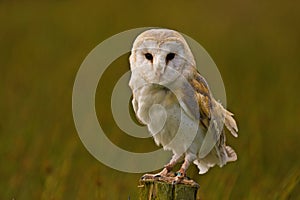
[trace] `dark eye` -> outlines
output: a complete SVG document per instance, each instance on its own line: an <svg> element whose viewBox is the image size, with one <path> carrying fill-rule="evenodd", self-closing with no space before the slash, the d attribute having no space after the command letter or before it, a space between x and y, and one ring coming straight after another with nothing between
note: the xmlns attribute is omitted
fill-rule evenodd
<svg viewBox="0 0 300 200"><path fill-rule="evenodd" d="M148 53L146 53L145 56L146 59L152 61L153 59L153 58L152 54Z"/></svg>
<svg viewBox="0 0 300 200"><path fill-rule="evenodd" d="M167 62L173 59L174 59L175 55L175 53L169 53L168 55L167 53L166 60Z"/></svg>

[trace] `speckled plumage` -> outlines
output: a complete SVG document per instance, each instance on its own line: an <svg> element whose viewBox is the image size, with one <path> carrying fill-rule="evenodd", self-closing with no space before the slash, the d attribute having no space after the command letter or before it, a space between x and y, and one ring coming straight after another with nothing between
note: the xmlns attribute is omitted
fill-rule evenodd
<svg viewBox="0 0 300 200"><path fill-rule="evenodd" d="M213 97L205 80L196 69L196 64L191 51L188 45L182 36L176 31L165 29L151 29L140 34L134 42L130 58L130 65L132 73L129 84L133 93L133 98L132 102L134 110L139 121L147 126L157 145L162 145L164 149L172 151L174 155L169 164L166 166L165 171L170 171L176 163L185 160L180 170L184 175L191 161L198 166L200 174L206 173L208 169L216 164L222 166L228 162L237 160L237 156L233 149L225 144L225 133L223 129L223 124L236 138L238 129L232 113L228 111L218 102ZM214 144L212 148L202 143L209 129L212 136L211 140L204 140ZM197 134L189 134L194 132ZM176 140L172 139L176 136Z"/></svg>

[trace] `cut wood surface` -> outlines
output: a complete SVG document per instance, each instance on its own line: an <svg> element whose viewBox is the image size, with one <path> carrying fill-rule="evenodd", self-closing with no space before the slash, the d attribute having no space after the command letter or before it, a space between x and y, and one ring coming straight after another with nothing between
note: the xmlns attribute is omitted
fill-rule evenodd
<svg viewBox="0 0 300 200"><path fill-rule="evenodd" d="M186 183L177 183L175 184L171 182L157 179L155 180L145 179L147 180L140 180L140 183L138 187L140 188L140 194L139 199L142 200L196 200L197 192L199 185L195 182L191 180L187 181L184 182Z"/></svg>

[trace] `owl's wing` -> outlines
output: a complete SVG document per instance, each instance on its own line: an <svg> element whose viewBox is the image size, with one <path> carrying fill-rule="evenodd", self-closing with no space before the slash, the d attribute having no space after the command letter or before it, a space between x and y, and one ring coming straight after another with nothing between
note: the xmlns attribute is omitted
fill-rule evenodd
<svg viewBox="0 0 300 200"><path fill-rule="evenodd" d="M188 92L185 96L184 93L181 102L183 109L190 116L192 112L193 118L199 119L199 125L203 127L204 130L207 130L206 136L201 147L200 153L204 158L207 153L211 151L215 144L221 145L225 144L225 137L223 129L224 123L226 127L230 132L233 136L237 137L238 128L234 119L233 114L228 111L218 102L212 96L207 83L205 79L195 70L194 78L189 81L193 89L193 95L189 94L189 90L183 90ZM192 102L196 102L198 105L198 115L195 111L195 105L189 103Z"/></svg>
<svg viewBox="0 0 300 200"><path fill-rule="evenodd" d="M196 71L195 70L194 76L192 79L188 80L188 85L184 85L184 86L181 90L182 94L180 96L181 98L179 99L180 103L181 106L188 116L193 119L199 120L202 125L206 128L208 128L210 119L211 119L212 102L212 98L209 89L208 85L203 77Z"/></svg>
<svg viewBox="0 0 300 200"><path fill-rule="evenodd" d="M233 136L237 137L238 129L232 113L227 110L218 102L214 99L210 91L207 83L205 79L196 71L194 74L194 78L189 82L193 89L193 95L189 94L183 95L182 101L186 105L187 109L195 109L194 107L190 107L188 104L193 101L198 103L199 115L196 114L195 111L188 111L193 114L195 118L199 119L200 123L207 129L211 120L221 120L222 122L231 133ZM183 91L190 93L188 89ZM193 100L189 99L192 98Z"/></svg>
<svg viewBox="0 0 300 200"><path fill-rule="evenodd" d="M133 94L132 102L132 106L135 114L136 112L137 114L138 107L138 103ZM140 124L141 125L145 125L147 124L143 123L141 119L139 119L137 115L135 115L136 119Z"/></svg>

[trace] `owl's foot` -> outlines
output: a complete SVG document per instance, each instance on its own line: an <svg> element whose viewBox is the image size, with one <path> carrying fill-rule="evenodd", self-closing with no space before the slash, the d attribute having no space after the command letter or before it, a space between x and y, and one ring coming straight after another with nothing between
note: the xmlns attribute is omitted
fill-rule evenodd
<svg viewBox="0 0 300 200"><path fill-rule="evenodd" d="M181 168L180 170L175 173L176 177L183 178L187 177L186 176L186 173L184 169Z"/></svg>
<svg viewBox="0 0 300 200"><path fill-rule="evenodd" d="M156 177L163 177L168 176L168 174L170 171L165 167L162 171L156 174Z"/></svg>
<svg viewBox="0 0 300 200"><path fill-rule="evenodd" d="M194 181L187 176L186 177L186 173L181 171L180 169L179 171L178 171L175 173L174 174L175 176L172 182L173 185L178 184L184 184L194 186L199 188L200 187L199 184Z"/></svg>
<svg viewBox="0 0 300 200"><path fill-rule="evenodd" d="M162 171L156 174L146 174L141 177L142 180L151 179L153 180L161 178L170 176L170 171L165 167Z"/></svg>
<svg viewBox="0 0 300 200"><path fill-rule="evenodd" d="M175 173L175 175L174 179L173 184L177 184L180 183L186 179L186 180L190 180L186 175L186 174L185 170L181 169Z"/></svg>
<svg viewBox="0 0 300 200"><path fill-rule="evenodd" d="M144 182L151 181L160 181L175 185L178 184L183 184L199 187L199 185L188 177L187 178L186 174L179 171L175 173L174 172L170 172L164 173L167 171L163 170L162 172L155 174L146 174L142 176L140 181L146 181Z"/></svg>
<svg viewBox="0 0 300 200"><path fill-rule="evenodd" d="M178 184L182 184L194 186L199 188L200 187L199 184L187 177L182 177L176 176L172 182L173 185Z"/></svg>
<svg viewBox="0 0 300 200"><path fill-rule="evenodd" d="M156 174L145 174L139 179L144 180L154 180L159 177L156 177Z"/></svg>

